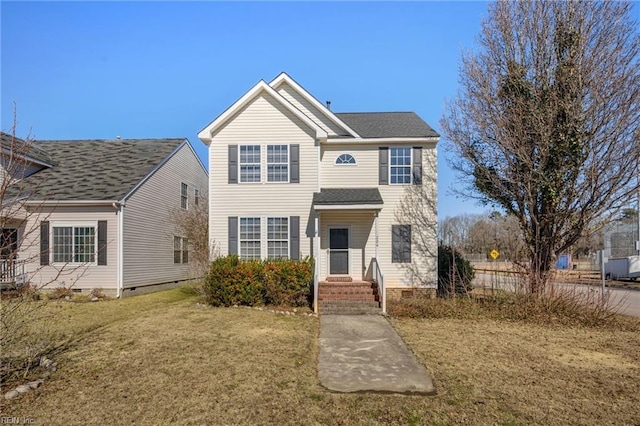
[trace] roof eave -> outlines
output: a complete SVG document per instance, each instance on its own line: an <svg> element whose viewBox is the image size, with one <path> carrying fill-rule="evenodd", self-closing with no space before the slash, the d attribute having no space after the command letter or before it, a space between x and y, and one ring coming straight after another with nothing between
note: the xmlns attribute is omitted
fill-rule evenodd
<svg viewBox="0 0 640 426"><path fill-rule="evenodd" d="M353 203L351 204L314 204L313 208L317 211L336 210L373 210L380 211L385 205L376 203L374 204L361 204Z"/></svg>
<svg viewBox="0 0 640 426"><path fill-rule="evenodd" d="M438 144L440 137L386 137L384 138L342 138L336 139L332 138L328 138L325 143L330 144L382 144L380 143L389 144L410 144L414 143L418 144Z"/></svg>
<svg viewBox="0 0 640 426"><path fill-rule="evenodd" d="M37 200L31 199L23 202L24 205L29 206L88 206L105 205L122 204L124 200Z"/></svg>

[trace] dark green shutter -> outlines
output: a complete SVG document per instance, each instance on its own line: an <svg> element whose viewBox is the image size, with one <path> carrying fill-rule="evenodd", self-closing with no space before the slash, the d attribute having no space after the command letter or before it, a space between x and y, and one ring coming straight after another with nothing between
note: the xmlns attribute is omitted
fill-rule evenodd
<svg viewBox="0 0 640 426"><path fill-rule="evenodd" d="M422 147L413 147L413 184L418 185L422 185Z"/></svg>
<svg viewBox="0 0 640 426"><path fill-rule="evenodd" d="M238 184L238 145L228 145L228 184Z"/></svg>
<svg viewBox="0 0 640 426"><path fill-rule="evenodd" d="M388 185L388 159L389 151L388 147L379 147L379 185Z"/></svg>
<svg viewBox="0 0 640 426"><path fill-rule="evenodd" d="M40 228L41 232L40 243L40 265L49 265L49 221L42 221Z"/></svg>
<svg viewBox="0 0 640 426"><path fill-rule="evenodd" d="M300 260L300 216L291 216L289 222L290 248L290 259L295 260Z"/></svg>
<svg viewBox="0 0 640 426"><path fill-rule="evenodd" d="M107 265L107 221L98 221L98 244L97 261L98 265Z"/></svg>
<svg viewBox="0 0 640 426"><path fill-rule="evenodd" d="M290 183L299 183L300 179L299 172L299 144L291 144L290 147Z"/></svg>
<svg viewBox="0 0 640 426"><path fill-rule="evenodd" d="M228 217L228 251L231 256L233 254L238 255L238 217Z"/></svg>

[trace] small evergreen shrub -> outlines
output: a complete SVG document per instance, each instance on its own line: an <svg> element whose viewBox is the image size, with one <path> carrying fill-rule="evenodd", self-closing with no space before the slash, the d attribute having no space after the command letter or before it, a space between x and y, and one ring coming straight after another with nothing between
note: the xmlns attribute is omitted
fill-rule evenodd
<svg viewBox="0 0 640 426"><path fill-rule="evenodd" d="M455 252L451 247L440 244L438 247L438 288L437 292L439 297L450 297L453 289L456 294L466 294L473 289L472 281L475 276L475 272L469 261L462 256L460 252Z"/></svg>
<svg viewBox="0 0 640 426"><path fill-rule="evenodd" d="M239 259L237 255L231 255L217 259L212 263L204 283L204 292L207 303L216 306L244 305L249 306L271 305L290 306L304 306L308 305L311 292L310 285L313 275L313 262L309 258L302 261L285 260L247 261Z"/></svg>
<svg viewBox="0 0 640 426"><path fill-rule="evenodd" d="M265 303L271 305L300 307L309 305L310 287L313 277L313 261L308 258L302 261L280 260L272 260L264 262Z"/></svg>

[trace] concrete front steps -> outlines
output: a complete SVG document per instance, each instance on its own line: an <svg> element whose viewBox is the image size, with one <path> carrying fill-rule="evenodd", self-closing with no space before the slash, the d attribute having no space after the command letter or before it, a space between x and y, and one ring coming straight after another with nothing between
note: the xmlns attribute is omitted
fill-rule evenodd
<svg viewBox="0 0 640 426"><path fill-rule="evenodd" d="M381 314L380 301L377 286L371 282L365 281L355 281L348 277L328 277L327 280L319 283L318 305L320 314L354 315L365 314Z"/></svg>

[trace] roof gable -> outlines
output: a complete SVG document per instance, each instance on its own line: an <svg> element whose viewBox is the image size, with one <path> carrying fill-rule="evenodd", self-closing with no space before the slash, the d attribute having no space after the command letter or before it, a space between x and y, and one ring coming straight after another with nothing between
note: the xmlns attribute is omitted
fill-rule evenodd
<svg viewBox="0 0 640 426"><path fill-rule="evenodd" d="M232 105L198 133L198 138L206 144L211 143L212 135L224 127L231 118L263 93L267 93L277 102L303 122L314 131L317 139L327 139L327 132L283 97L263 80L260 80L257 84L246 93Z"/></svg>
<svg viewBox="0 0 640 426"><path fill-rule="evenodd" d="M277 91L283 87L287 86L291 88L294 93L293 98L301 98L302 102L296 100L307 113L317 120L323 123L328 127L334 127L343 130L337 136L346 136L359 137L358 133L351 127L332 112L316 98L301 86L292 78L284 71L268 84Z"/></svg>
<svg viewBox="0 0 640 426"><path fill-rule="evenodd" d="M57 201L122 201L141 182L163 164L188 141L183 138L171 139L90 140L54 141L35 141L36 145L52 157L56 165L29 177L26 182L28 190L33 191L30 200Z"/></svg>

